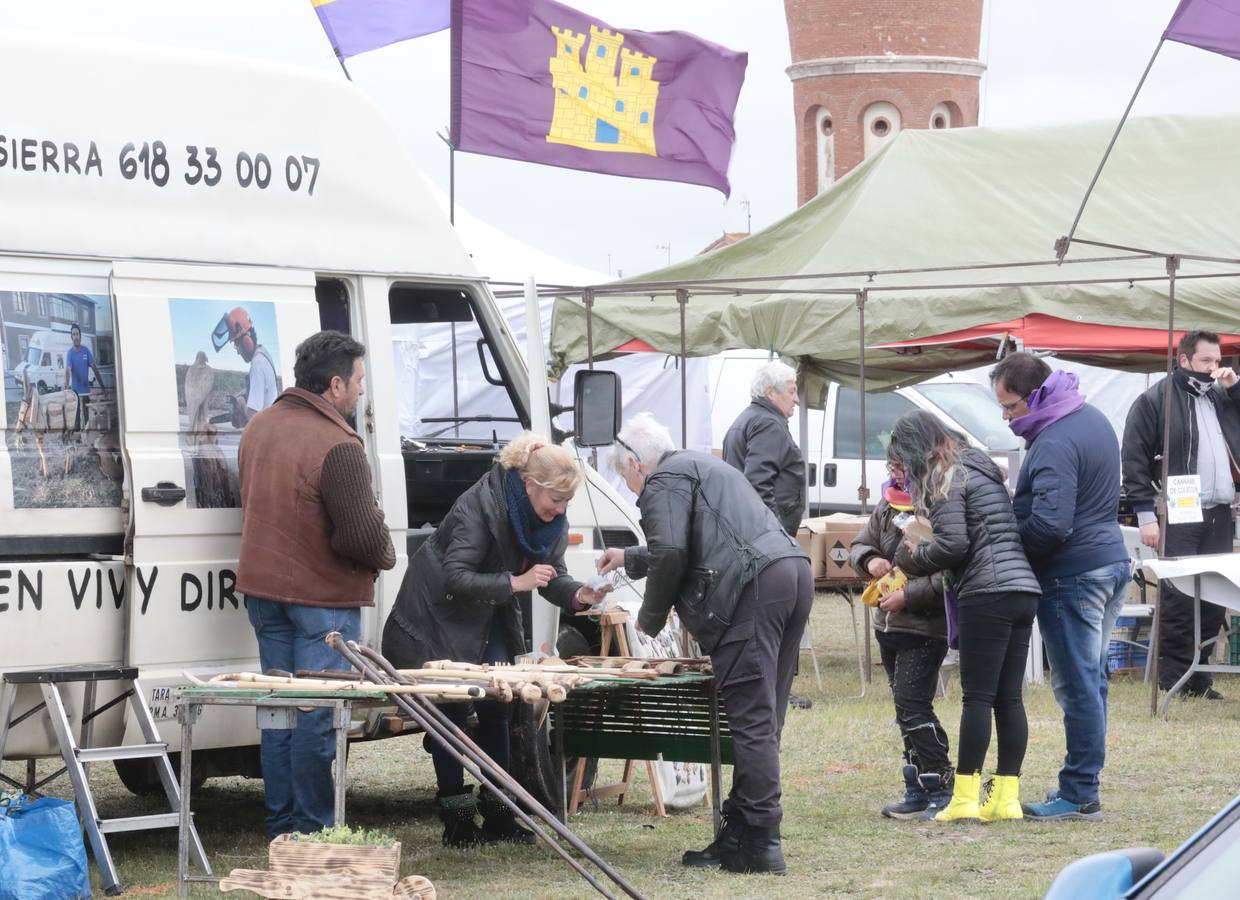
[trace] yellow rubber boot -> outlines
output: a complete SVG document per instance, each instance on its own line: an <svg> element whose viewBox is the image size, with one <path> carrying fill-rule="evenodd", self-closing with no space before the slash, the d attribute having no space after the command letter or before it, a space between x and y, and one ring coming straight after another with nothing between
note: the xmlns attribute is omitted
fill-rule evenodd
<svg viewBox="0 0 1240 900"><path fill-rule="evenodd" d="M1019 819L1024 817L1019 797L1019 776L1007 776L995 775L991 792L980 812L981 819L986 822Z"/></svg>
<svg viewBox="0 0 1240 900"><path fill-rule="evenodd" d="M937 822L967 821L980 822L980 814L979 799L981 783L981 773L965 775L958 771L955 776L952 801L934 817Z"/></svg>

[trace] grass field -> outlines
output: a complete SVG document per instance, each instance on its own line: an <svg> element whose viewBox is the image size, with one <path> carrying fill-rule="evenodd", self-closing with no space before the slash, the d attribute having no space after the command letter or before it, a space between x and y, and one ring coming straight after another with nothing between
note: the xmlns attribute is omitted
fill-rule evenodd
<svg viewBox="0 0 1240 900"><path fill-rule="evenodd" d="M879 808L900 793L898 737L881 668L866 698L857 700L858 677L847 608L837 597L819 594L811 622L823 674L823 690L817 690L807 657L795 690L816 700L812 710L790 710L784 737L784 847L790 871L786 878L730 875L682 868L680 851L708 842L710 817L705 806L661 820L654 816L642 775L635 802L607 803L579 814L571 823L578 834L650 898L920 897L933 898L1040 897L1060 867L1080 856L1116 847L1153 846L1166 851L1177 846L1237 792L1235 748L1240 747L1240 702L1176 702L1167 720L1149 717L1148 692L1138 678L1113 682L1107 768L1103 776L1103 824L1014 822L985 826L943 826L933 823L899 823L879 817ZM429 759L416 738L354 746L350 759L349 823L358 827L386 829L403 842L403 874L424 874L448 898L556 898L594 895L574 873L542 846L456 851L442 849L433 805L434 783ZM265 867L261 781L215 779L195 793L193 809L215 870ZM115 835L111 845L129 896L175 896L175 838L172 832ZM1064 749L1060 716L1048 686L1028 691L1031 740L1023 780L1024 796L1036 798L1052 785ZM156 803L130 796L105 766L92 777L104 816L157 811ZM952 683L939 711L953 739L959 714L959 686ZM1240 684L1220 677L1219 689L1240 701ZM618 773L620 763L603 763L603 777ZM193 896L215 895L214 889L195 885ZM6 763L5 772L16 777L21 767Z"/></svg>

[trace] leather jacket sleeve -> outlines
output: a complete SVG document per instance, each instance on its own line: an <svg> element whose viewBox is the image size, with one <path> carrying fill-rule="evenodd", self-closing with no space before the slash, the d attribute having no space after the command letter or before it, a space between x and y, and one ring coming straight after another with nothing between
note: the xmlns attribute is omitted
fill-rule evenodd
<svg viewBox="0 0 1240 900"><path fill-rule="evenodd" d="M678 596L688 563L690 530L693 496L691 490L681 484L683 479L657 479L652 476L641 498L642 526L648 539L644 554L632 554L635 558L644 556L646 581L644 598L637 620L643 632L654 636L661 630ZM626 564L630 557L626 551Z"/></svg>
<svg viewBox="0 0 1240 900"><path fill-rule="evenodd" d="M509 601L513 595L510 572L480 572L487 550L487 545L478 539L473 529L460 527L453 530L443 555L445 582L447 594L460 594L474 601L497 606Z"/></svg>
<svg viewBox="0 0 1240 900"><path fill-rule="evenodd" d="M583 584L568 575L564 560L564 554L567 544L566 539L562 539L548 562L556 569L557 575L544 587L539 589L539 593L544 599L570 614L574 611L572 603L575 594Z"/></svg>
<svg viewBox="0 0 1240 900"><path fill-rule="evenodd" d="M766 507L778 513L775 494L776 482L781 470L780 464L784 455L784 444L787 439L787 429L783 428L784 434L779 434L768 420L762 419L754 421L751 433L748 436L747 450L744 461L743 472L747 480L755 489Z"/></svg>
<svg viewBox="0 0 1240 900"><path fill-rule="evenodd" d="M1153 511L1155 507L1155 483L1161 480L1161 418L1158 407L1151 401L1148 392L1138 397L1130 409L1125 424L1121 453L1123 490L1135 511Z"/></svg>

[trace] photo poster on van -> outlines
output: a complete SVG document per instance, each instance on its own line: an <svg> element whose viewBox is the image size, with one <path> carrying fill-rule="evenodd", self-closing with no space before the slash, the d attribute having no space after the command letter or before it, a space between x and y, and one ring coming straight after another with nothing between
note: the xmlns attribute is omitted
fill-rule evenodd
<svg viewBox="0 0 1240 900"><path fill-rule="evenodd" d="M119 446L112 299L105 295L16 291L0 291L0 343L3 347L4 417L4 446L10 461L12 492L10 509L67 509L120 507L123 475Z"/></svg>
<svg viewBox="0 0 1240 900"><path fill-rule="evenodd" d="M275 304L267 301L233 301L173 298L169 300L179 412L179 442L186 469L187 503L190 508L235 508L240 506L237 454L242 432L254 415L272 405L282 389L276 319Z"/></svg>

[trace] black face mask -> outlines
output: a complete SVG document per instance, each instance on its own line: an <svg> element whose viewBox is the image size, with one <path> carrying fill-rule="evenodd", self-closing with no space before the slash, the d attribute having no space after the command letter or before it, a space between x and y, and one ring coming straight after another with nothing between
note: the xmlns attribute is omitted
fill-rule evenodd
<svg viewBox="0 0 1240 900"><path fill-rule="evenodd" d="M1190 370L1179 366L1174 373L1174 377L1178 385L1192 396L1201 397L1206 397L1215 383L1211 375Z"/></svg>

